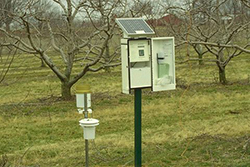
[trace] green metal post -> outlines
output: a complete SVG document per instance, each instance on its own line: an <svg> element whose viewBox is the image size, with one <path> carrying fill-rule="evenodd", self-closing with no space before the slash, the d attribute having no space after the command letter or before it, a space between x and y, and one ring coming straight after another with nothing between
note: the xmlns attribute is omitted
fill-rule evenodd
<svg viewBox="0 0 250 167"><path fill-rule="evenodd" d="M135 147L135 167L141 167L141 138L142 140L141 133L141 101L141 90L142 89L138 88L134 90L134 92L135 98L134 96L135 102L134 100L135 108L135 116L134 120L135 136L135 143L134 141Z"/></svg>

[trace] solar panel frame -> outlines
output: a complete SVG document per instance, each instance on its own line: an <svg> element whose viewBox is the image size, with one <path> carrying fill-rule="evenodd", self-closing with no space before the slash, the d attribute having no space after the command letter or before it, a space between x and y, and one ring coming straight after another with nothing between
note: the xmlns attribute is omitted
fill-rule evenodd
<svg viewBox="0 0 250 167"><path fill-rule="evenodd" d="M146 22L143 18L117 18L116 21L119 26L120 26L124 33L131 36L136 35L152 35L156 33L151 29L151 28Z"/></svg>

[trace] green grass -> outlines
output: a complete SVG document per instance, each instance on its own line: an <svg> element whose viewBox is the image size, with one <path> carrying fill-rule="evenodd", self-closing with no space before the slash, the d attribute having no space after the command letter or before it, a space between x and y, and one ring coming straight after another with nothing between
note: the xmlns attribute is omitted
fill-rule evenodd
<svg viewBox="0 0 250 167"><path fill-rule="evenodd" d="M177 89L173 91L155 92L145 89L142 94L142 162L144 166L154 167L175 166L222 166L234 166L245 167L250 166L250 112L250 81L249 55L242 55L232 60L227 68L227 78L230 84L223 86L218 83L217 67L213 64L207 62L202 66L198 66L196 62L176 65ZM30 55L23 55L16 58L8 75L0 87L0 152L1 156L0 167L5 161L7 166L84 166L84 146L83 131L77 122L84 117L76 113L75 100L65 101L60 101L60 82L48 68L41 68L38 60ZM100 120L100 124L97 128L95 141L90 141L90 166L133 166L134 153L133 100L133 95L127 95L121 94L121 76L120 67L116 67L110 75L102 71L95 73L89 73L77 83L87 83L92 85L92 102L94 113L94 117ZM76 65L75 70L81 70ZM72 87L73 94L76 87Z"/></svg>

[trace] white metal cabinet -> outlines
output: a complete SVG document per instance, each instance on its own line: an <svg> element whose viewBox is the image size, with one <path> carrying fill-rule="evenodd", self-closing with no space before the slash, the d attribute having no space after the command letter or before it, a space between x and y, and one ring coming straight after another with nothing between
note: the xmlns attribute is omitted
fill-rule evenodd
<svg viewBox="0 0 250 167"><path fill-rule="evenodd" d="M151 87L151 68L149 67L145 67L143 68L131 68L130 71L131 76L130 79L131 88L136 88L147 87Z"/></svg>
<svg viewBox="0 0 250 167"><path fill-rule="evenodd" d="M128 66L128 56L127 51L128 53L127 42L129 40L125 39L121 39L121 55L122 67L121 65L122 69L122 93L129 94L129 82L128 77L129 79Z"/></svg>
<svg viewBox="0 0 250 167"><path fill-rule="evenodd" d="M175 73L175 54L174 37L160 37L156 38L151 38L152 59L152 90L155 91L172 90L176 88Z"/></svg>

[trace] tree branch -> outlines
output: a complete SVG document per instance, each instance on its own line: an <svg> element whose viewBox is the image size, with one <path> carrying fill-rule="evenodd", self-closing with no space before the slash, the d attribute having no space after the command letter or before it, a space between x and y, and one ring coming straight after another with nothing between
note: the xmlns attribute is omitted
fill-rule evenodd
<svg viewBox="0 0 250 167"><path fill-rule="evenodd" d="M242 3L249 8L250 8L250 4L249 1L245 0L241 0Z"/></svg>
<svg viewBox="0 0 250 167"><path fill-rule="evenodd" d="M67 10L65 6L61 1L62 0L52 0L56 3L59 4L64 11L65 15L67 12Z"/></svg>
<svg viewBox="0 0 250 167"><path fill-rule="evenodd" d="M52 45L55 50L59 52L65 64L69 63L68 62L66 56L63 51L63 50L58 47L55 43L55 38L51 27L49 22L47 22L47 26L50 33L50 37Z"/></svg>
<svg viewBox="0 0 250 167"><path fill-rule="evenodd" d="M78 81L81 77L85 75L85 74L89 69L90 67L95 65L99 62L102 57L104 53L105 47L107 43L109 40L109 38L106 38L106 39L102 45L101 50L98 56L95 60L90 63L87 63L81 72L72 79L70 80L69 84L72 85Z"/></svg>
<svg viewBox="0 0 250 167"><path fill-rule="evenodd" d="M221 44L209 42L205 42L197 41L198 42L194 41L185 41L192 44L199 44L207 46L221 47L230 48L234 48L242 51L246 53L250 53L250 50L249 50L244 47L240 47L239 45L235 45Z"/></svg>
<svg viewBox="0 0 250 167"><path fill-rule="evenodd" d="M61 73L61 72L54 63L51 59L47 54L43 52L39 52L40 55L46 63L50 68L58 77L61 81L65 81L67 79L66 76Z"/></svg>
<svg viewBox="0 0 250 167"><path fill-rule="evenodd" d="M8 72L13 61L15 56L14 56L17 52L17 48L12 56L11 60L8 62L8 58L9 60L10 54L8 57L3 67L2 66L2 71L0 76L1 78L0 79L0 83L4 80ZM7 63L8 65L6 68Z"/></svg>
<svg viewBox="0 0 250 167"><path fill-rule="evenodd" d="M97 68L89 68L89 71L94 72L96 72L106 68L107 67L115 67L121 65L121 63L115 63L117 64L113 64L103 65Z"/></svg>
<svg viewBox="0 0 250 167"><path fill-rule="evenodd" d="M74 11L72 16L73 18L73 20L80 9L81 8L85 6L86 0L81 1L83 2L79 2L79 3L76 7Z"/></svg>
<svg viewBox="0 0 250 167"><path fill-rule="evenodd" d="M22 40L21 39L20 37L13 35L12 35L2 28L0 28L0 31L4 32L9 38L17 40L19 43L20 41L20 45L21 44L27 49L32 50L33 50L32 46L29 45ZM13 43L9 44L10 45L17 46L14 44L18 43L16 41L13 45ZM23 48L21 49L24 51L26 50ZM33 51L32 53L34 53Z"/></svg>

